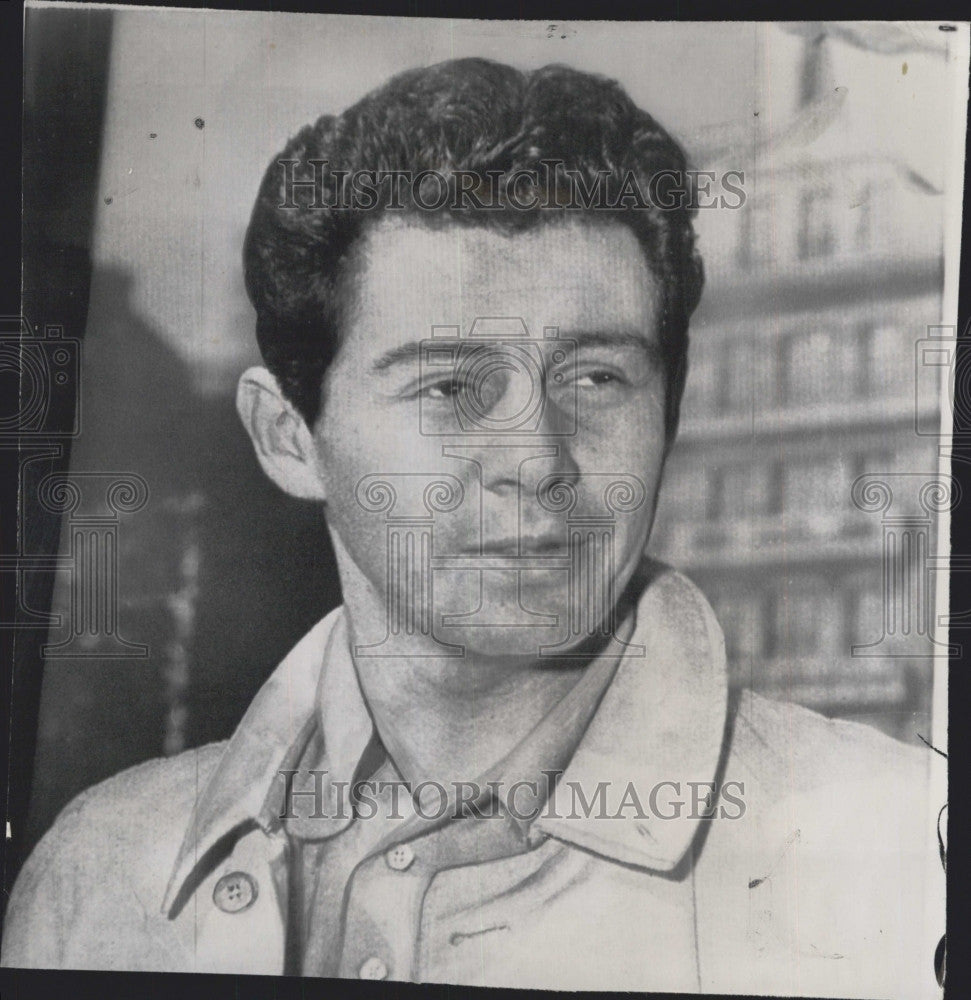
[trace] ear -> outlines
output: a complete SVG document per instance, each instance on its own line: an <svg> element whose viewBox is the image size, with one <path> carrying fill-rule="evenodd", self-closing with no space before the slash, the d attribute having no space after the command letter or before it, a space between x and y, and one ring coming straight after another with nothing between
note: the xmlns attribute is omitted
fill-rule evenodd
<svg viewBox="0 0 971 1000"><path fill-rule="evenodd" d="M275 377L264 367L253 367L244 372L239 381L236 399L237 412L253 443L258 460L267 476L288 494L302 499L321 500L326 499L317 459L317 454L312 435L302 417L282 395Z"/></svg>

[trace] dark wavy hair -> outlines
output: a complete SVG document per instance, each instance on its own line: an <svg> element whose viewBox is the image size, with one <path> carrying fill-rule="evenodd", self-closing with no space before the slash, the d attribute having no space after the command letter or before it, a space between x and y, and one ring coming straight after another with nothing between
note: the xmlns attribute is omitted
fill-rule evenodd
<svg viewBox="0 0 971 1000"><path fill-rule="evenodd" d="M649 114L636 107L617 81L554 64L528 73L485 59L458 59L398 74L340 115L325 115L303 128L271 162L263 179L244 243L245 286L257 313L257 340L266 364L286 397L311 427L320 413L323 377L339 346L341 321L353 290L354 247L367 226L389 211L390 186L382 187L373 207L321 207L340 204L350 175L360 171L435 171L447 178L460 171L508 179L525 170L540 171L543 161L559 161L554 177L572 171L590 185L606 174L619 185L632 174L642 192L651 189L651 178L666 173L685 176L685 152ZM688 321L700 297L703 274L692 225L694 209L688 205L580 209L592 218L615 217L632 228L661 289L660 337L666 373L668 435L675 433L687 367ZM415 205L405 184L400 210L418 215L427 225L458 224L516 230L550 221L577 207L566 207L559 193L528 212L510 207L501 197L499 211L457 205L451 197L437 214ZM324 161L317 192L287 183L283 160L305 165L300 176L311 176L314 161Z"/></svg>

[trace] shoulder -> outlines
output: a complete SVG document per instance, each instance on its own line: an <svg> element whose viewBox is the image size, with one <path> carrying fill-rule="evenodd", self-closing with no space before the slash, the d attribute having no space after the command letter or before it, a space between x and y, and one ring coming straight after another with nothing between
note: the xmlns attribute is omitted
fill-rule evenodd
<svg viewBox="0 0 971 1000"><path fill-rule="evenodd" d="M721 972L733 989L790 994L796 981L812 995L924 996L933 981L933 954L944 927L945 874L938 853L934 826L946 793L933 773L942 759L928 749L906 745L864 724L830 719L796 704L773 701L746 690L732 716L723 783L733 782L733 806L709 830L699 862L700 933L716 966L727 954L735 957Z"/></svg>
<svg viewBox="0 0 971 1000"><path fill-rule="evenodd" d="M12 892L4 924L3 964L17 966L56 966L81 926L146 916L159 910L169 875L199 793L222 755L224 743L215 743L168 758L152 760L126 770L82 792L65 807L24 864Z"/></svg>
<svg viewBox="0 0 971 1000"><path fill-rule="evenodd" d="M153 759L125 770L81 793L61 812L45 838L61 848L79 845L105 848L108 844L144 847L148 842L164 836L174 827L179 827L178 836L182 835L198 796L221 757L226 744L221 742L186 751L173 757Z"/></svg>
<svg viewBox="0 0 971 1000"><path fill-rule="evenodd" d="M943 787L944 761L928 748L905 744L865 724L829 718L796 704L768 699L750 691L742 691L732 718L732 736L726 766L725 780L747 779L746 796L766 813L805 823L805 831L820 826L832 833L836 827L877 834L888 822L904 837L925 840L929 823L942 803L935 802L935 787Z"/></svg>
<svg viewBox="0 0 971 1000"><path fill-rule="evenodd" d="M799 777L810 783L837 777L849 780L872 777L877 771L889 771L907 778L926 776L932 753L929 749L903 743L866 724L827 717L795 703L770 699L749 690L743 690L738 693L734 722L734 746L737 753L745 755L751 763L758 765L768 778L774 770L784 769L789 779Z"/></svg>

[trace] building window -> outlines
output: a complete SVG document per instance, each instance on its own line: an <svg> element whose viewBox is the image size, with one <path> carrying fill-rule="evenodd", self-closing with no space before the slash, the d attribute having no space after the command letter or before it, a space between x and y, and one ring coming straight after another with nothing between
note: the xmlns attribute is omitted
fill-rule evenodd
<svg viewBox="0 0 971 1000"><path fill-rule="evenodd" d="M723 629L726 641L726 655L731 663L761 657L763 649L764 629L764 597L758 593L748 594L721 594L715 604L716 616Z"/></svg>
<svg viewBox="0 0 971 1000"><path fill-rule="evenodd" d="M886 600L878 579L875 586L862 587L853 595L852 612L847 618L850 633L847 637L847 648L851 648L855 645L865 645L877 642L883 637L885 630Z"/></svg>
<svg viewBox="0 0 971 1000"><path fill-rule="evenodd" d="M782 354L783 360L783 380L785 387L784 404L805 404L820 400L828 388L828 376L830 369L831 337L826 331L800 332L787 336Z"/></svg>
<svg viewBox="0 0 971 1000"><path fill-rule="evenodd" d="M875 397L890 395L897 396L914 391L915 378L914 363L914 339L894 326L886 324L863 328L866 359L866 388L869 395Z"/></svg>
<svg viewBox="0 0 971 1000"><path fill-rule="evenodd" d="M782 489L786 530L798 536L820 536L828 538L845 530L851 509L851 493L854 464L837 455L830 457L824 456L799 462L794 460L786 462L783 468L783 482Z"/></svg>
<svg viewBox="0 0 971 1000"><path fill-rule="evenodd" d="M742 269L756 269L769 263L775 258L774 219L771 200L764 198L750 199L742 210L739 231L738 260Z"/></svg>
<svg viewBox="0 0 971 1000"><path fill-rule="evenodd" d="M800 196L798 222L798 257L803 260L828 256L835 251L835 236L833 226L833 199L832 190L827 187L804 190Z"/></svg>
<svg viewBox="0 0 971 1000"><path fill-rule="evenodd" d="M720 407L723 412L735 414L750 412L753 406L754 380L754 367L753 346L751 342L745 339L740 339L726 349L720 369L720 391L719 395Z"/></svg>
<svg viewBox="0 0 971 1000"><path fill-rule="evenodd" d="M678 522L703 520L707 513L708 483L708 473L704 466L696 463L689 465L685 464L672 469L663 486L662 497L664 506Z"/></svg>
<svg viewBox="0 0 971 1000"><path fill-rule="evenodd" d="M807 658L816 653L819 646L820 623L824 610L822 596L818 589L804 583L781 587L773 600L773 612L769 632L771 655L778 659Z"/></svg>
<svg viewBox="0 0 971 1000"><path fill-rule="evenodd" d="M812 403L843 405L855 402L866 377L861 374L861 354L859 340L855 330L834 328L795 332L788 335L783 342L780 354L780 405L802 405Z"/></svg>
<svg viewBox="0 0 971 1000"><path fill-rule="evenodd" d="M725 495L725 473L723 468L712 468L707 471L707 492L705 510L707 521L718 521L731 512L726 510Z"/></svg>
<svg viewBox="0 0 971 1000"><path fill-rule="evenodd" d="M829 368L829 384L826 401L835 404L856 402L865 382L859 339L851 325L835 331L830 343Z"/></svg>
<svg viewBox="0 0 971 1000"><path fill-rule="evenodd" d="M734 519L760 517L773 512L775 499L775 467L773 463L733 463L725 468L722 477L722 488L725 516Z"/></svg>

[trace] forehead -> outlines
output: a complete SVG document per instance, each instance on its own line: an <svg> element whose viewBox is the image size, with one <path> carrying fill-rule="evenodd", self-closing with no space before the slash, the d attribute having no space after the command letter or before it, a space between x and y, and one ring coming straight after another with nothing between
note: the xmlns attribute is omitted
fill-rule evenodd
<svg viewBox="0 0 971 1000"><path fill-rule="evenodd" d="M466 333L476 317L521 317L532 337L542 338L544 326L557 326L563 332L603 329L653 330L659 290L636 238L628 227L614 220L593 222L568 218L512 233L454 224L436 230L409 219L386 217L363 238L355 310L346 335L360 327L376 350L390 342L429 337L431 324L457 325Z"/></svg>

